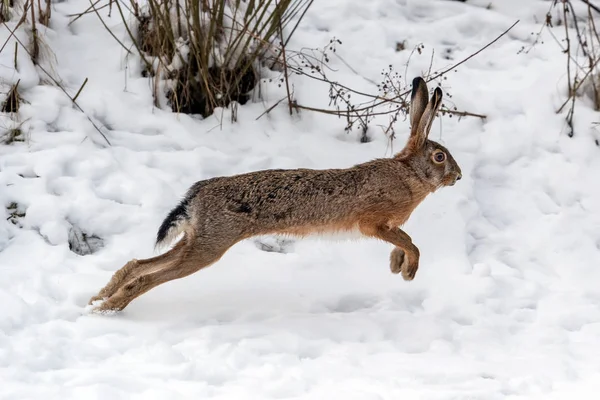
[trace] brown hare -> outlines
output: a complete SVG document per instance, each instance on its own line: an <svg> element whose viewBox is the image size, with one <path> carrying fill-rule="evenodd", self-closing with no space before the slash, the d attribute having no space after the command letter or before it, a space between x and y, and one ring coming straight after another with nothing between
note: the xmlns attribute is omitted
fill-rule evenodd
<svg viewBox="0 0 600 400"><path fill-rule="evenodd" d="M93 310L98 311L122 310L135 298L163 283L190 275L216 262L231 247L239 241L258 235L279 234L303 236L315 233L331 233L356 230L365 236L381 239L395 245L390 258L392 273L401 273L405 280L413 280L419 265L419 249L413 244L410 236L400 229L420 202L429 194L441 187L453 185L461 178L461 170L446 148L428 138L432 123L441 105L442 93L440 88L435 89L430 101L425 80L416 77L412 83L410 114L410 137L404 149L392 158L374 160L345 169L325 169L264 170L228 177L217 177L197 182L188 191L184 199L168 215L157 233L157 245L167 244L183 232L182 237L171 250L157 257L131 261L115 273L110 281L90 302L105 299Z"/></svg>

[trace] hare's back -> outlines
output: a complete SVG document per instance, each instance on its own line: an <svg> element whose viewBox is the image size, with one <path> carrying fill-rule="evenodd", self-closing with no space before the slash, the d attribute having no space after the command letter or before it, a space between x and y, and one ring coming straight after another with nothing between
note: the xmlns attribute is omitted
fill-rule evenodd
<svg viewBox="0 0 600 400"><path fill-rule="evenodd" d="M221 177L199 182L190 189L191 194L202 209L215 211L222 210L243 214L259 219L272 219L280 221L302 218L323 218L326 214L330 215L342 207L349 207L352 200L356 198L359 185L352 169L332 169L326 170L298 169L290 170L278 169L259 171L227 177Z"/></svg>
<svg viewBox="0 0 600 400"><path fill-rule="evenodd" d="M315 199L346 194L356 194L356 186L351 170L337 169L322 170L306 169L274 169L253 172L221 179L214 183L214 187L220 186L227 198L258 202L279 202L288 200ZM206 189L211 190L211 186Z"/></svg>

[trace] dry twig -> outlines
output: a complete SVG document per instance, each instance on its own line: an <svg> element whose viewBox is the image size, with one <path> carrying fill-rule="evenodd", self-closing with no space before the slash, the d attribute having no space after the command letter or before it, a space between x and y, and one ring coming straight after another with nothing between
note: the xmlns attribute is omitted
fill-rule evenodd
<svg viewBox="0 0 600 400"><path fill-rule="evenodd" d="M72 102L75 107L85 115L92 125L100 134L106 142L110 145L110 142L104 133L100 129L96 124L79 105L74 99L74 98L70 96L66 90L43 66L38 64L38 66L42 72L44 72L50 79ZM29 56L33 58L33 54L22 42L15 34L14 30L10 29L6 23L2 23L5 27L10 33L10 37L14 37L21 47L26 51Z"/></svg>

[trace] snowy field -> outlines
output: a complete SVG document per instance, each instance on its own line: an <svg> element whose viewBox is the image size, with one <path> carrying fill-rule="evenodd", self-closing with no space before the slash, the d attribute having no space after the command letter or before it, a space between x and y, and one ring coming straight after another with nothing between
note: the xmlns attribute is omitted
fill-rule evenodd
<svg viewBox="0 0 600 400"><path fill-rule="evenodd" d="M252 239L234 246L216 265L187 278L162 285L134 301L124 312L109 317L90 313L86 303L127 260L154 255L154 237L160 222L195 180L268 168L340 168L392 154L388 139L376 125L370 131L372 141L361 145L358 133L345 134L343 119L307 112L290 118L284 103L259 120L255 119L286 93L274 84L264 86L264 100L240 107L237 123L230 123L228 110L204 120L153 108L150 84L92 13L68 27L68 15L86 10L89 1L66 0L53 5L51 28L40 32L49 49L43 53L72 95L86 78L90 79L77 101L91 118L103 126L112 146L108 146L83 113L72 108L69 99L42 74L21 51L15 72L13 50L0 53L0 79L9 84L19 80L24 101L20 110L27 141L0 146L0 317L0 399L337 399L343 400L418 399L597 399L600 388L600 151L592 123L600 120L590 104L578 103L574 138L567 138L564 115L554 114L566 94L565 57L550 37L526 53L518 51L532 44L551 2L538 0L474 0L466 3L435 0L316 0L289 47L322 47L334 36L344 43L336 51L352 69L335 56L331 61L337 79L356 89L376 93L382 70L391 64L403 75L411 48L423 42L423 54L414 53L406 72L407 80L433 67L440 70L478 50L520 18L520 22L508 35L441 81L452 97L445 100L461 109L488 115L488 119L440 117L430 136L448 147L462 168L463 178L456 186L438 191L419 206L405 227L421 251L420 269L411 283L388 271L390 244L372 240L331 242L317 239L295 241L283 253L262 251ZM327 86L301 77L292 78L299 103L327 108ZM103 248L82 257L69 250L68 237L73 226L105 240ZM115 9L111 20L101 11L107 23L124 41L127 35ZM408 135L408 121L399 120L394 150L400 150ZM396 43L406 40L408 50L396 52ZM12 223L13 203L23 217ZM564 35L564 27L555 28L556 36Z"/></svg>

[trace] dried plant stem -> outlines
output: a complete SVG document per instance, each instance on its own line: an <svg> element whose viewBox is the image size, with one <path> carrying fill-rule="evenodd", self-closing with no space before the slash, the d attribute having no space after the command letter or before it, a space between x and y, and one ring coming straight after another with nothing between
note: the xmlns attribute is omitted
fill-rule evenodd
<svg viewBox="0 0 600 400"><path fill-rule="evenodd" d="M450 67L434 75L426 81L429 82L442 76L463 64L479 54L491 46L504 36L518 24L521 20L517 20L508 28L497 37L493 40L474 53L470 55L464 59Z"/></svg>
<svg viewBox="0 0 600 400"><path fill-rule="evenodd" d="M72 99L73 102L75 102L78 97L87 83L88 82L88 78L86 77L83 83L75 95Z"/></svg>
<svg viewBox="0 0 600 400"><path fill-rule="evenodd" d="M314 0L272 0L230 1L182 0L181 3L170 0L148 0L146 10L141 9L136 0L130 0L132 12L139 25L139 31L132 29L123 12L119 1L114 2L124 23L130 40L145 65L144 72L161 81L166 81L167 95L172 110L177 112L198 113L206 117L217 107L226 107L232 102L245 103L258 80L259 63L272 48L271 40L282 33L291 20L301 18ZM291 104L293 94L288 72L287 88ZM155 89L155 97L165 95ZM94 10L99 10L94 6L87 9L84 13ZM246 9L239 13L243 3ZM164 73L156 77L159 69Z"/></svg>
<svg viewBox="0 0 600 400"><path fill-rule="evenodd" d="M20 83L20 78L11 88L8 94L6 99L3 104L1 110L3 112L8 112L10 113L18 111L20 103L20 99L18 91L18 87Z"/></svg>
<svg viewBox="0 0 600 400"><path fill-rule="evenodd" d="M600 9L587 0L582 1L588 5L586 25L582 30L579 26L581 22L576 15L572 0L553 1L552 8L559 5L565 34L564 40L559 40L550 29L553 25L550 11L545 24L549 33L559 45L566 58L567 97L556 112L561 113L568 107L565 117L566 124L568 128L567 135L572 138L575 134L574 122L577 97L582 94L580 89L588 90L589 85L590 96L594 102L596 110L600 110L600 92L597 67L600 62L598 51L600 47L600 36L591 11L600 12ZM576 39L571 36L570 27L575 31ZM580 63L580 55L586 59L587 63Z"/></svg>
<svg viewBox="0 0 600 400"><path fill-rule="evenodd" d="M295 25L288 36L287 40L284 42L283 47L287 46L289 41L295 32L300 23L303 19L306 13L314 1L315 0L309 0L307 5L305 5L303 10Z"/></svg>
<svg viewBox="0 0 600 400"><path fill-rule="evenodd" d="M68 27L80 18L87 14L92 13L97 11L95 10L100 10L107 7L109 5L107 4L106 4L102 6L95 9L94 9L97 4L103 0L96 0L93 4L89 6L86 10L80 13L76 14L69 14L66 16L70 18L75 17L75 18L68 23Z"/></svg>
<svg viewBox="0 0 600 400"><path fill-rule="evenodd" d="M46 6L45 10L43 10L41 4L41 0L38 0L39 16L39 21L42 25L47 26L49 26L49 23L51 15L51 0L45 0L46 4Z"/></svg>
<svg viewBox="0 0 600 400"><path fill-rule="evenodd" d="M563 15L565 31L565 36L566 48L565 50L567 62L566 71L567 69L568 93L568 97L575 99L575 94L573 90L571 76L571 50L569 33L568 18L568 12L569 12L567 0L562 0L563 8ZM575 104L573 100L572 106L567 114L566 118L567 124L569 127L568 137L573 137L574 133L573 122ZM574 14L572 18L575 18Z"/></svg>
<svg viewBox="0 0 600 400"><path fill-rule="evenodd" d="M137 40L131 31L128 24L126 22L124 25L129 36L132 41L133 44L149 72L152 68L152 64L148 61L144 55L144 53L140 48ZM126 20L119 1L117 1L116 4L120 15L123 22L127 21Z"/></svg>
<svg viewBox="0 0 600 400"><path fill-rule="evenodd" d="M588 7L599 13L600 13L600 7L594 5L588 0L580 0L582 1L588 5Z"/></svg>
<svg viewBox="0 0 600 400"><path fill-rule="evenodd" d="M291 117L293 114L292 102L292 98L290 92L289 78L287 66L287 62L284 43L283 42L283 31L281 23L281 20L279 20L278 27L279 36L281 40L281 54L283 59L284 75L288 103L289 113Z"/></svg>
<svg viewBox="0 0 600 400"><path fill-rule="evenodd" d="M268 108L256 118L254 119L257 120L258 120L269 113L274 109L282 102L287 99L287 96L286 96L277 101L272 105Z"/></svg>
<svg viewBox="0 0 600 400"><path fill-rule="evenodd" d="M126 52L127 54L131 54L131 51L121 42L107 25L102 17L101 17L92 0L89 0L91 7L97 16L100 20L102 24L109 33L121 46Z"/></svg>
<svg viewBox="0 0 600 400"><path fill-rule="evenodd" d="M339 87L355 94L376 100L374 103L367 106L353 108L353 111L357 112L366 111L374 107L380 106L387 103L396 103L402 105L403 101L398 101L410 93L410 89L397 94L391 98L387 98L355 90L349 87L335 82ZM494 39L478 50L460 61L426 79L426 83L438 78L439 78L458 67L479 54L491 46L504 36L520 22L518 20ZM346 113L338 110L329 110L310 107L297 104L298 108L328 114L342 116ZM294 72L308 77L317 80L327 83L331 83L327 79L307 73L298 68L294 68Z"/></svg>
<svg viewBox="0 0 600 400"><path fill-rule="evenodd" d="M38 36L38 32L36 27L35 10L33 0L30 0L31 8L31 26L33 45L33 49L30 55L32 60L34 64L38 64L39 48Z"/></svg>
<svg viewBox="0 0 600 400"><path fill-rule="evenodd" d="M94 128L98 131L105 141L110 145L110 142L104 133L100 129L96 124L79 105L74 99L74 98L70 96L66 90L43 66L38 64L38 66L42 72L44 72L53 83L68 97L76 108L83 113L90 122ZM10 33L10 37L14 37L19 44L27 53L33 59L33 54L21 41L15 34L15 31L11 29L6 23L2 23L5 27Z"/></svg>
<svg viewBox="0 0 600 400"><path fill-rule="evenodd" d="M452 115L454 115L460 118L463 117L474 117L482 119L486 119L487 117L488 116L482 114L465 111L452 110L448 109L447 110L443 110L443 112Z"/></svg>
<svg viewBox="0 0 600 400"><path fill-rule="evenodd" d="M26 16L27 8L26 8L23 16L20 20L16 25L14 29L15 32L26 20ZM12 37L14 35L9 35L9 37L8 37L0 48L0 53L2 53L2 52ZM25 7L29 7L28 6L28 3L26 3ZM17 43L15 43L15 46L17 46Z"/></svg>

